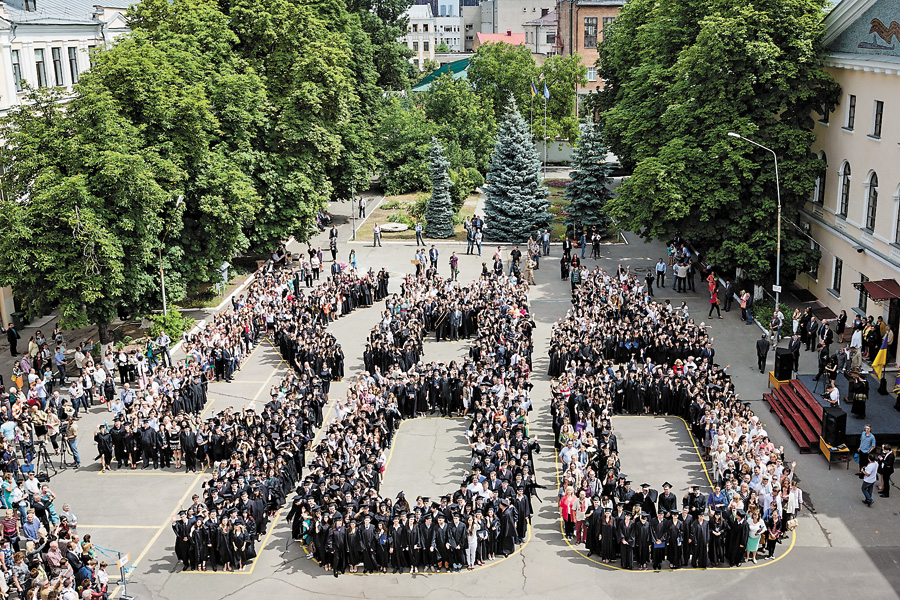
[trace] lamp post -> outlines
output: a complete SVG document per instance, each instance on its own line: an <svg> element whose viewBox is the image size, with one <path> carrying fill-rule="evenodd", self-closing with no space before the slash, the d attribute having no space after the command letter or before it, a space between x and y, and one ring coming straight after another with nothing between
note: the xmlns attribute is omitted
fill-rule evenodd
<svg viewBox="0 0 900 600"><path fill-rule="evenodd" d="M780 196L780 186L777 155L774 150L759 143L733 132L728 132L728 136L739 139L752 144L771 153L773 157L775 166L776 187L777 201L777 215L776 270L775 298L776 310L779 307L780 293L781 241L781 216L782 206Z"/></svg>
<svg viewBox="0 0 900 600"><path fill-rule="evenodd" d="M161 286L163 309L164 315L167 315L167 304L165 288L164 275L162 260L162 249L169 233L170 229L167 229L163 237L158 250L159 256L159 266L161 281ZM183 202L184 198L184 195L179 195L176 202L175 209L177 210Z"/></svg>

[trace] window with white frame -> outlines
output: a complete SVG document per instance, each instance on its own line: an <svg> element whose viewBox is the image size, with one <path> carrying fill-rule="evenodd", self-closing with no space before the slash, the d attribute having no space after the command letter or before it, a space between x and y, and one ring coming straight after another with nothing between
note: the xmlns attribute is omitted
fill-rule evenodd
<svg viewBox="0 0 900 600"><path fill-rule="evenodd" d="M811 266L808 273L813 279L818 280L818 276L819 264L821 259L817 259ZM816 251L820 251L820 247L819 243L812 239L811 244L812 250Z"/></svg>
<svg viewBox="0 0 900 600"><path fill-rule="evenodd" d="M587 67L587 70L586 77L589 82L595 82L597 79L596 67Z"/></svg>
<svg viewBox="0 0 900 600"><path fill-rule="evenodd" d="M843 265L843 261L839 258L835 256L834 258L833 269L832 285L831 290L838 296L840 296L840 291Z"/></svg>
<svg viewBox="0 0 900 600"><path fill-rule="evenodd" d="M840 216L846 218L848 214L850 186L851 170L849 163L845 161L842 166L841 173L841 177L839 191L838 212Z"/></svg>
<svg viewBox="0 0 900 600"><path fill-rule="evenodd" d="M57 47L53 47L51 50L51 55L53 63L54 81L54 86L63 86L64 84L63 66L61 48Z"/></svg>
<svg viewBox="0 0 900 600"><path fill-rule="evenodd" d="M873 115L873 127L871 137L880 139L882 128L883 116L884 102L875 100Z"/></svg>
<svg viewBox="0 0 900 600"><path fill-rule="evenodd" d="M45 61L44 49L34 49L35 59L35 67L37 87L41 88L48 87L47 73Z"/></svg>
<svg viewBox="0 0 900 600"><path fill-rule="evenodd" d="M23 89L23 79L20 58L20 54L18 50L12 50L11 53L12 70L16 91L21 92Z"/></svg>
<svg viewBox="0 0 900 600"><path fill-rule="evenodd" d="M816 179L816 185L814 201L820 205L824 204L825 194L826 178L828 169L826 153L820 151L819 159L824 163L824 167Z"/></svg>
<svg viewBox="0 0 900 600"><path fill-rule="evenodd" d="M848 103L846 124L845 129L853 131L855 124L856 102L856 95L849 95Z"/></svg>
<svg viewBox="0 0 900 600"><path fill-rule="evenodd" d="M877 207L878 193L878 181L877 174L872 172L867 183L866 190L866 203L865 228L874 232Z"/></svg>

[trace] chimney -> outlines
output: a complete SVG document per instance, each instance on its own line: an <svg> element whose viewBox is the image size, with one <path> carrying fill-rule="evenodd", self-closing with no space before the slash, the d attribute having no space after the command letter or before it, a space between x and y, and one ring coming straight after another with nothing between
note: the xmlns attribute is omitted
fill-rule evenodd
<svg viewBox="0 0 900 600"><path fill-rule="evenodd" d="M511 37L512 34L511 30L507 30L506 34L508 36L506 37Z"/></svg>

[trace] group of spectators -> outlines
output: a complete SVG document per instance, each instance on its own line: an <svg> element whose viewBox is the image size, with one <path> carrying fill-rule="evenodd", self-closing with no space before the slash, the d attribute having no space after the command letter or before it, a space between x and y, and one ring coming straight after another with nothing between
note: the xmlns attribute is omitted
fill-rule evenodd
<svg viewBox="0 0 900 600"><path fill-rule="evenodd" d="M578 285L574 285L572 308L552 329L549 374L556 378L551 406L556 444L562 464L559 497L566 537L583 544L604 562L618 561L625 569L660 569L665 560L669 567L735 565L756 560L758 550L765 549L767 558L773 557L781 540L796 523L794 518L804 502L793 471L794 463L786 463L783 448L776 448L748 404L739 399L725 367L716 364L713 342L704 323L697 323L683 310L652 301L645 283L622 267L609 274L597 267L590 271L581 265ZM681 508L667 481L661 494L644 483L636 490L621 469L611 417L618 414L682 416L703 453L714 486L705 496L696 485L681 497Z"/></svg>
<svg viewBox="0 0 900 600"><path fill-rule="evenodd" d="M294 539L300 539L320 565L336 577L345 571L388 572L460 571L511 553L526 538L536 486L532 456L539 448L529 439L530 381L532 342L525 284L514 284L510 278L488 274L466 287L449 279L406 277L401 293L388 298L381 318L368 340L394 340L396 346L420 349L424 334L441 329L441 307L471 306L474 314L468 335L474 338L467 357L458 361L424 363L417 354L380 355L369 370L357 375L344 398L336 402L336 418L328 424L310 459L309 472L298 489L289 515ZM429 414L467 415L470 420L466 436L472 451L471 473L462 480L458 489L436 500L420 496L411 504L402 491L394 500L380 495L381 480L394 435L403 419Z"/></svg>

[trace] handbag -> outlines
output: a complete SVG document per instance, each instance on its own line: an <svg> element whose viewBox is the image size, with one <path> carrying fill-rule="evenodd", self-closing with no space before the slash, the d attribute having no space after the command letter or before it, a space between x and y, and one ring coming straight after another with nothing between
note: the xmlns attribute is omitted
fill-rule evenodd
<svg viewBox="0 0 900 600"><path fill-rule="evenodd" d="M793 531L798 525L796 518L792 518L787 521L787 525L786 527L787 531Z"/></svg>

